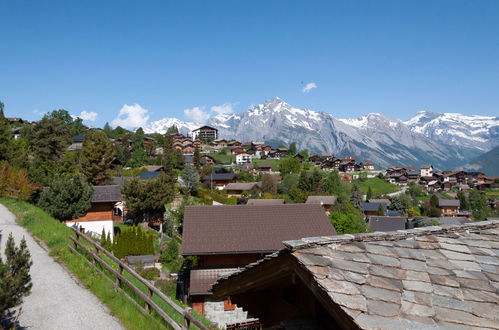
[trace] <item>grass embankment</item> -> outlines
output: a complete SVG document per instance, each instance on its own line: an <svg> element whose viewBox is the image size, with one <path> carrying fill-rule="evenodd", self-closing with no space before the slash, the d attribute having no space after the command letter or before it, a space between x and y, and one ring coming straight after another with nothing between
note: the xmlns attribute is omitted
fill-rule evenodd
<svg viewBox="0 0 499 330"><path fill-rule="evenodd" d="M359 179L353 180L353 184L359 185L361 190L366 195L370 186L371 188L373 198L379 197L385 194L392 193L397 191L400 189L395 185L391 184L377 177L372 178L364 179Z"/></svg>
<svg viewBox="0 0 499 330"><path fill-rule="evenodd" d="M18 223L25 227L33 236L43 241L49 249L49 254L75 274L83 285L95 294L99 299L109 307L111 314L117 317L127 329L162 329L167 327L160 324L156 318L143 313L121 292L116 290L113 284L108 278L104 277L81 257L72 253L67 247L71 242L69 237L74 234L70 228L56 220L40 209L28 203L12 199L0 198L0 203L4 204L7 208L17 216ZM156 296L152 299L167 312L172 318L181 323L184 318ZM147 292L147 287L125 272L125 276L144 292ZM132 295L140 305L144 304L138 297ZM131 292L128 288L124 290Z"/></svg>
<svg viewBox="0 0 499 330"><path fill-rule="evenodd" d="M486 197L492 199L499 199L499 191L497 188L496 190L488 189L485 193Z"/></svg>

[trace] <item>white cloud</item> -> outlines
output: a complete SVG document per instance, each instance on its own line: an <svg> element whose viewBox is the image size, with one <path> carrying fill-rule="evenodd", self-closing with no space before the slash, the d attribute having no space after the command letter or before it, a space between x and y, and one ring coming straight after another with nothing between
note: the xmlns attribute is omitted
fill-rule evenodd
<svg viewBox="0 0 499 330"><path fill-rule="evenodd" d="M309 91L318 87L316 83L314 82L309 82L311 83L307 83L302 89L302 92L305 93L311 92Z"/></svg>
<svg viewBox="0 0 499 330"><path fill-rule="evenodd" d="M209 119L210 115L208 112L206 112L204 107L192 107L194 108L184 110L184 114L187 118L191 120L196 124L200 125L201 124L205 124L208 119Z"/></svg>
<svg viewBox="0 0 499 330"><path fill-rule="evenodd" d="M124 128L135 128L142 127L146 126L149 119L148 110L143 108L139 104L129 105L125 104L120 110L118 117L114 119L110 124L115 127L120 126Z"/></svg>
<svg viewBox="0 0 499 330"><path fill-rule="evenodd" d="M231 103L224 103L224 104L216 106L212 106L211 109L212 111L217 113L218 114L230 114L234 112L233 106L235 105Z"/></svg>
<svg viewBox="0 0 499 330"><path fill-rule="evenodd" d="M95 112L88 112L84 110L82 111L81 111L80 115L74 116L72 115L73 118L81 118L82 120L89 121L96 121L98 114Z"/></svg>

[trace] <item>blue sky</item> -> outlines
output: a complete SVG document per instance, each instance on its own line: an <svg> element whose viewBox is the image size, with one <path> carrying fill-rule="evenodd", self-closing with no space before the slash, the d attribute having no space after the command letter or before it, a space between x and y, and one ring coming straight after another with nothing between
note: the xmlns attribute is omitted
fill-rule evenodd
<svg viewBox="0 0 499 330"><path fill-rule="evenodd" d="M100 1L0 1L0 100L4 102L7 115L37 120L43 112L63 108L88 119L86 123L96 126L113 121L121 111L137 123L171 117L198 119L221 112L242 112L250 106L278 96L294 106L328 112L339 118L360 116L374 111L406 120L420 110L499 116L499 0L461 1L457 0L403 1ZM303 88L312 83L317 87L303 93Z"/></svg>

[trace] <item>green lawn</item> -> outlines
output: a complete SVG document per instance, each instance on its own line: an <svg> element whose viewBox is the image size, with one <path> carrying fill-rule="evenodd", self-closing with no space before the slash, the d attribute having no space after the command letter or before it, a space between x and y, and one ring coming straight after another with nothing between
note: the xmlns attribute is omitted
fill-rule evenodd
<svg viewBox="0 0 499 330"><path fill-rule="evenodd" d="M42 210L28 203L12 199L0 198L0 202L16 215L19 223L23 226L37 238L45 242L49 250L49 254L57 261L63 264L78 277L81 283L109 307L112 315L116 316L127 329L157 329L168 328L158 322L158 319L143 313L120 291L115 290L113 283L103 276L94 268L86 263L85 259L72 253L67 247L71 243L69 236L74 234L70 228L51 217ZM154 300L173 318L179 322L184 318L154 295ZM143 291L148 292L145 286L125 272L126 276ZM206 322L202 317L199 318Z"/></svg>
<svg viewBox="0 0 499 330"><path fill-rule="evenodd" d="M230 154L229 155L218 153L209 153L211 154L206 154L214 158L217 164L225 162L234 162L235 160L235 156Z"/></svg>
<svg viewBox="0 0 499 330"><path fill-rule="evenodd" d="M376 178L370 178L362 180L358 179L352 181L353 184L358 184L360 187L362 192L365 194L367 193L370 185L373 194L373 198L381 196L385 194L392 193L397 191L400 189L395 185L391 184L379 178L375 177Z"/></svg>
<svg viewBox="0 0 499 330"><path fill-rule="evenodd" d="M495 199L499 199L499 190L495 189L497 190L494 190L490 189L485 192L485 193L488 198Z"/></svg>

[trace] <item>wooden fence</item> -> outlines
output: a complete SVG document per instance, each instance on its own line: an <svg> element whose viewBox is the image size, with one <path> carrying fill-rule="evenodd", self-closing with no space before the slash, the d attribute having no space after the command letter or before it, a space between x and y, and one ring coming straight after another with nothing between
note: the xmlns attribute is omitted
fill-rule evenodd
<svg viewBox="0 0 499 330"><path fill-rule="evenodd" d="M114 281L115 287L125 293L125 296L138 306L141 310L147 313L152 313L153 309L169 326L176 330L189 329L191 324L202 330L208 330L215 327L207 327L194 317L190 308L185 309L177 304L147 280L143 278L130 267L90 238L90 237L74 228L72 228L76 236L70 236L74 246L69 245L68 248L85 259L103 275ZM154 294L179 314L183 316L183 324L179 324L159 306L152 300ZM124 276L123 271L127 272L134 278L147 287L147 294L141 290L128 279ZM124 285L128 286L132 291L142 299L145 305L143 307L136 302L127 292L122 289ZM118 270L113 267L99 256L99 251L117 265ZM98 264L114 275L114 279L97 268ZM87 246L80 241L80 238L91 244L96 251L93 251ZM92 257L93 265L85 256L78 251L83 251Z"/></svg>

